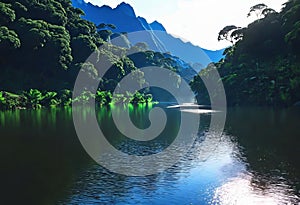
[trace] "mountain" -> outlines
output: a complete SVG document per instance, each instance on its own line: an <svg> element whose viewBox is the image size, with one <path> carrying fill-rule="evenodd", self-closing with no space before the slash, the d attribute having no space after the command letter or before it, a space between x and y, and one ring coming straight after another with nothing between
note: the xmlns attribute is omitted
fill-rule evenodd
<svg viewBox="0 0 300 205"><path fill-rule="evenodd" d="M204 49L189 42L185 42L168 33L162 24L156 21L148 23L146 19L142 17L137 17L133 8L128 3L121 3L114 9L105 5L100 7L80 0L73 0L73 6L82 9L85 13L84 19L91 21L98 25L102 23L115 25L117 28L113 32L121 33L128 32L128 38L132 45L141 42L145 42L152 50L164 53L169 52L173 55L178 57L187 62L193 65L195 64L203 66L197 66L198 71L207 65L212 62L218 62L223 56L224 49L213 51Z"/></svg>
<svg viewBox="0 0 300 205"><path fill-rule="evenodd" d="M156 21L155 21L151 23L150 26L152 29L152 30L165 31L166 31L166 30L162 24Z"/></svg>

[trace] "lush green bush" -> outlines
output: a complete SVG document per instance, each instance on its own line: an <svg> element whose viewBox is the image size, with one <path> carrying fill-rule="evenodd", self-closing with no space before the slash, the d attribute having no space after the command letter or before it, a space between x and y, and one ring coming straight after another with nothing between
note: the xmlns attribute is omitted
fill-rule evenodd
<svg viewBox="0 0 300 205"><path fill-rule="evenodd" d="M0 110L17 109L37 109L46 108L65 107L69 107L73 105L87 105L94 101L96 106L105 106L123 104L131 104L135 105L152 103L152 95L138 92L132 94L127 91L126 95L117 94L116 93L114 97L110 91L104 91L98 90L95 95L88 91L84 91L72 101L72 92L69 90L64 90L57 92L48 92L50 91L43 92L36 89L31 89L28 91L24 91L20 94L15 94L3 91L0 92Z"/></svg>

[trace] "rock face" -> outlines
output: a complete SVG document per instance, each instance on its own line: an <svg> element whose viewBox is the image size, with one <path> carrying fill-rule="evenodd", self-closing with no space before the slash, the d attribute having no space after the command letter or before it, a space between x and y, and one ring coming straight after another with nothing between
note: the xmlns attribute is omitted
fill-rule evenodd
<svg viewBox="0 0 300 205"><path fill-rule="evenodd" d="M73 5L83 10L86 14L83 18L93 22L97 25L101 23L114 24L117 28L112 32L121 33L126 32L131 45L133 45L139 42L143 42L147 43L150 49L164 53L168 52L175 56L177 56L181 59L190 64L195 64L199 65L195 68L197 72L212 62L218 62L223 56L224 49L215 51L207 50L188 42L184 42L179 38L177 38L168 33L162 24L156 21L148 23L146 19L142 17L137 17L132 7L126 3L121 3L114 9L106 5L99 7L90 3L86 3L82 0L73 0Z"/></svg>

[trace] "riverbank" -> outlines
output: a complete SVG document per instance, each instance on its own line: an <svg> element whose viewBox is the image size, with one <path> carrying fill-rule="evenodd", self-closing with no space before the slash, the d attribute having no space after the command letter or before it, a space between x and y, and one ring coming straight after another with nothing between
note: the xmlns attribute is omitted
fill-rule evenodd
<svg viewBox="0 0 300 205"><path fill-rule="evenodd" d="M104 106L118 104L131 104L135 105L144 104L155 103L151 94L146 94L138 92L133 94L128 92L126 95L120 94L116 94L113 98L113 94L109 91L98 91L94 94L88 91L81 92L83 93L74 98L73 98L71 90L52 91L42 91L35 89L31 89L28 91L23 91L16 93L9 92L5 91L0 91L0 110L28 109L54 108L57 107L69 107L73 105L86 105L94 101L95 101L96 106Z"/></svg>

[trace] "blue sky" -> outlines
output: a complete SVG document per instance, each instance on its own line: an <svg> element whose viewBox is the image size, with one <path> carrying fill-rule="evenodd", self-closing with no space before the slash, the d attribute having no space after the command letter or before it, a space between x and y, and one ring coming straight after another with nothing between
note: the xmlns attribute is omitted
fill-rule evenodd
<svg viewBox="0 0 300 205"><path fill-rule="evenodd" d="M278 11L282 8L282 4L288 0L152 0L145 1L147 0L84 0L100 6L105 4L114 8L123 1L132 5L137 15L144 17L150 22L156 20L162 23L170 34L174 35L201 47L213 50L223 48L229 45L227 42L218 42L217 37L218 33L224 26L228 25L245 26L255 19L251 18L247 18L247 14L251 6L260 3L264 3L270 7Z"/></svg>

